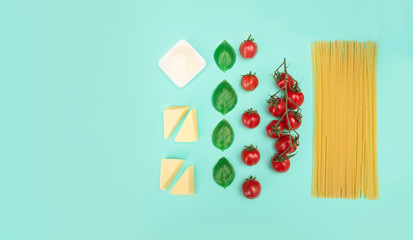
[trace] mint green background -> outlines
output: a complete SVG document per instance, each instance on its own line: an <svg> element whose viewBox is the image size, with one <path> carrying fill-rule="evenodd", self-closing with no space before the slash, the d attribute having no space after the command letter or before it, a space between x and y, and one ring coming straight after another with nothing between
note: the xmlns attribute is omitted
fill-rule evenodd
<svg viewBox="0 0 413 240"><path fill-rule="evenodd" d="M411 231L413 173L411 112L403 113L411 103L413 56L413 5L411 1L236 1L103 1L73 0L69 1L4 1L0 5L0 240L113 239L398 239L407 239L413 235ZM379 44L378 92L378 138L380 198L376 201L311 199L312 144L312 80L310 40L376 40ZM264 127L272 119L266 110L267 95L276 91L270 75L283 58L287 57L292 75L301 82L305 96L301 146L288 174L277 174L269 167L269 158L274 153L273 142L265 136ZM180 39L186 39L207 60L207 67L184 89L177 88L156 65L162 55ZM237 107L224 117L233 125L236 138L231 148L223 153L213 147L210 139L212 130L222 117L211 105L211 94L217 84L225 78L236 88L239 99ZM163 139L162 112L168 105L189 105L198 111L200 141L184 144ZM162 157L177 157L186 159L185 168L191 164L195 166L196 196L172 196L158 189L160 162ZM258 55L252 60L241 59L237 51L237 61L233 69L223 74L213 62L213 51L224 38L237 49L240 42L253 32L259 47ZM233 163L237 177L226 191L213 182L212 169L217 160L224 155ZM262 194L256 201L243 198L240 188L244 178L251 174L255 175L262 184ZM243 144L257 144L263 157L257 166L247 167L241 163L239 156ZM239 116L250 106L260 111L262 124L255 130L243 129ZM259 87L251 94L242 90L239 83L240 75L255 70L260 81Z"/></svg>

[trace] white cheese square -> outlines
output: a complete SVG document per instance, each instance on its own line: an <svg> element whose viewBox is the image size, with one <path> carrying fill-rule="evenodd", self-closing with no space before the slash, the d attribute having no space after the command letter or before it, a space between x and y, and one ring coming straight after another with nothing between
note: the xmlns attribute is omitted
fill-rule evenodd
<svg viewBox="0 0 413 240"><path fill-rule="evenodd" d="M165 73L177 86L182 88L188 83L206 66L206 62L202 56L185 40L181 40L176 44L160 59L158 63L160 67Z"/></svg>

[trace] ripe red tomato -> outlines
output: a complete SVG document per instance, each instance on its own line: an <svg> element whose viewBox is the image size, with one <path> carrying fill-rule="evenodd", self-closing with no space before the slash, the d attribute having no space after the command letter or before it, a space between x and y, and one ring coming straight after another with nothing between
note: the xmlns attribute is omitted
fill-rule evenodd
<svg viewBox="0 0 413 240"><path fill-rule="evenodd" d="M290 163L289 156L276 154L272 159L271 162L271 164L274 170L280 173L286 172L288 171L290 167Z"/></svg>
<svg viewBox="0 0 413 240"><path fill-rule="evenodd" d="M302 116L299 112L289 111L286 115L282 120L283 125L288 129L292 129L297 130L300 126L302 122ZM288 118L288 122L287 120Z"/></svg>
<svg viewBox="0 0 413 240"><path fill-rule="evenodd" d="M253 35L249 35L248 39L241 43L239 50L242 57L246 59L248 58L252 58L256 55L258 48L257 44L255 43L253 38L250 37Z"/></svg>
<svg viewBox="0 0 413 240"><path fill-rule="evenodd" d="M286 154L295 152L297 148L297 139L293 137L290 135L284 135L280 137L279 138L275 143L275 147L278 153L282 154Z"/></svg>
<svg viewBox="0 0 413 240"><path fill-rule="evenodd" d="M241 81L241 85L244 90L248 91L252 91L257 87L258 83L258 79L255 75L255 72L253 75L250 71L250 73L242 76Z"/></svg>
<svg viewBox="0 0 413 240"><path fill-rule="evenodd" d="M252 145L248 146L245 146L245 147L241 153L241 158L244 163L249 166L250 166L254 165L258 163L260 159L260 154L256 147L255 147Z"/></svg>
<svg viewBox="0 0 413 240"><path fill-rule="evenodd" d="M288 74L286 80L285 77L285 73L282 73L275 78L277 86L281 89L285 89L285 84L287 84L287 90L289 90L294 86L295 82L295 81L290 74Z"/></svg>
<svg viewBox="0 0 413 240"><path fill-rule="evenodd" d="M257 181L255 177L250 176L250 178L247 178L245 182L243 183L242 187L242 191L245 197L249 199L253 199L258 197L260 194L261 190L261 186L259 182Z"/></svg>
<svg viewBox="0 0 413 240"><path fill-rule="evenodd" d="M244 112L242 116L242 121L243 125L247 127L248 128L254 128L258 126L260 122L260 117L258 113L254 110L251 108L250 109Z"/></svg>
<svg viewBox="0 0 413 240"><path fill-rule="evenodd" d="M266 130L268 136L272 138L278 138L283 134L284 126L283 122L277 120L273 120L267 125Z"/></svg>
<svg viewBox="0 0 413 240"><path fill-rule="evenodd" d="M271 114L276 117L282 117L286 111L286 102L284 99L271 97L268 101L269 105L268 109Z"/></svg>
<svg viewBox="0 0 413 240"><path fill-rule="evenodd" d="M287 93L288 98L287 105L289 109L295 109L299 107L303 104L304 100L304 96L303 94L300 90L296 91L292 90L288 90Z"/></svg>

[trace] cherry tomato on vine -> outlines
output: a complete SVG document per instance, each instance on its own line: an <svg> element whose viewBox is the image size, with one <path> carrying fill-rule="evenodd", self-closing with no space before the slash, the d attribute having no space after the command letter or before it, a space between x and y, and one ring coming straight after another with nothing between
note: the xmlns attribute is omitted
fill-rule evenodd
<svg viewBox="0 0 413 240"><path fill-rule="evenodd" d="M282 74L277 75L277 77L275 78L277 86L281 89L284 89L285 91L285 84L287 84L287 90L289 90L294 86L295 82L295 81L289 73L287 76L287 78L285 78L285 73L280 73Z"/></svg>
<svg viewBox="0 0 413 240"><path fill-rule="evenodd" d="M282 120L282 122L284 126L286 129L290 129L297 130L300 126L302 122L302 115L298 112L293 111L289 111L284 117Z"/></svg>
<svg viewBox="0 0 413 240"><path fill-rule="evenodd" d="M277 120L273 120L267 125L266 130L268 136L272 138L278 138L283 135L284 126L283 122Z"/></svg>
<svg viewBox="0 0 413 240"><path fill-rule="evenodd" d="M289 109L296 109L302 105L304 101L304 97L303 93L299 90L288 90L287 93L288 98L287 105Z"/></svg>
<svg viewBox="0 0 413 240"><path fill-rule="evenodd" d="M250 176L250 178L247 178L245 182L243 183L242 187L242 191L245 197L249 199L253 199L258 197L260 194L261 190L261 186L259 182L257 181L255 177Z"/></svg>
<svg viewBox="0 0 413 240"><path fill-rule="evenodd" d="M242 75L241 81L241 85L244 90L248 91L252 91L257 87L258 83L258 79L255 75L255 72L253 75L251 71L249 72L251 73L244 75Z"/></svg>
<svg viewBox="0 0 413 240"><path fill-rule="evenodd" d="M244 163L249 166L250 166L254 165L258 163L260 159L260 154L256 147L255 147L252 145L248 146L245 146L245 147L241 153L241 158Z"/></svg>
<svg viewBox="0 0 413 240"><path fill-rule="evenodd" d="M269 104L268 109L271 114L276 117L282 117L286 111L286 101L283 99L279 98L271 97L268 101Z"/></svg>
<svg viewBox="0 0 413 240"><path fill-rule="evenodd" d="M291 135L284 135L280 137L279 137L275 144L275 147L278 153L282 154L286 154L295 152L297 148L297 139L292 137Z"/></svg>
<svg viewBox="0 0 413 240"><path fill-rule="evenodd" d="M251 38L252 34L250 34L248 38L248 39L241 43L239 50L242 57L246 59L251 58L252 58L256 55L258 48L257 44L255 43L253 38Z"/></svg>
<svg viewBox="0 0 413 240"><path fill-rule="evenodd" d="M244 126L248 128L254 128L258 126L260 122L260 117L256 110L254 110L251 108L244 112L241 119Z"/></svg>
<svg viewBox="0 0 413 240"><path fill-rule="evenodd" d="M286 172L289 170L290 166L290 157L286 155L275 154L271 161L271 164L274 170L280 173Z"/></svg>

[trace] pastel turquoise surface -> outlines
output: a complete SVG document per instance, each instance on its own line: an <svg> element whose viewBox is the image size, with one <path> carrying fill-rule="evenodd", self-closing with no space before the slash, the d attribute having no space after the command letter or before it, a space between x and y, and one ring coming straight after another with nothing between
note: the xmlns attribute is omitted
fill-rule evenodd
<svg viewBox="0 0 413 240"><path fill-rule="evenodd" d="M61 240L192 239L408 239L413 237L411 228L413 171L411 113L413 54L413 2L408 0L378 1L242 1L153 1L43 0L0 1L0 240ZM310 44L311 40L336 40L376 40L379 45L378 80L378 110L379 200L327 200L311 198L312 162L312 73ZM276 89L271 75L285 56L290 66L290 73L301 82L305 97L300 149L288 173L278 174L270 168L269 160L274 152L273 141L266 137L264 130L271 118L265 101ZM158 61L176 42L185 38L206 60L207 66L195 79L182 89L175 86L158 67ZM225 116L235 130L234 144L222 153L211 144L211 132L222 117L211 105L211 93L224 78L231 83L238 95L238 105ZM163 139L163 109L172 105L188 105L197 110L200 140L195 143L174 143L176 132L167 140ZM192 163L195 168L196 196L173 196L159 189L160 160L166 157L181 158L187 160L179 174ZM225 190L213 182L212 167L223 156L231 160L236 172L235 181ZM213 51L225 39L237 50L237 60L233 68L224 73L215 65ZM251 175L256 176L263 186L261 196L254 200L245 199L240 191L243 179ZM240 150L247 144L258 145L262 158L257 166L247 167L240 160ZM242 60L237 49L251 32L259 47L258 53L253 60ZM239 118L244 110L252 106L261 114L261 125L252 131L243 127ZM240 75L251 71L257 73L260 83L255 92L247 93L240 87Z"/></svg>

